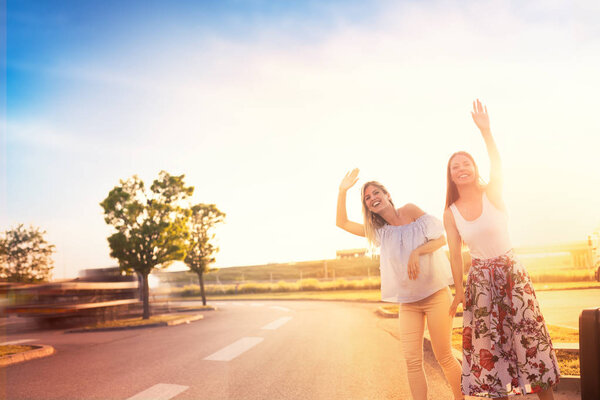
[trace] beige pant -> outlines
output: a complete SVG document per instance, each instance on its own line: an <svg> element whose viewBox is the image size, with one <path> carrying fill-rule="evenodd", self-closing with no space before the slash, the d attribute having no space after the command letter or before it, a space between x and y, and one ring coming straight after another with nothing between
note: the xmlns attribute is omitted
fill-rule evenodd
<svg viewBox="0 0 600 400"><path fill-rule="evenodd" d="M452 389L455 399L462 399L461 386L461 368L458 362L454 357L451 350L451 339L452 319L449 315L449 310L451 303L451 291L447 287L424 299L411 303L399 304L399 311L400 335L401 346L406 360L408 377L411 392L414 400L427 400L427 382L423 366L423 338L426 319L433 350L436 358L442 368L446 378Z"/></svg>

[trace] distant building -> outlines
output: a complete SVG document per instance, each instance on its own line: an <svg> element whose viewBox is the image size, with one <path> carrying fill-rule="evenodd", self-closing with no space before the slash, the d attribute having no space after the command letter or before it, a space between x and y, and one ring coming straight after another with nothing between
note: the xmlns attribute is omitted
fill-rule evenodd
<svg viewBox="0 0 600 400"><path fill-rule="evenodd" d="M600 227L589 236L588 237L588 246L591 248L592 266L600 267Z"/></svg>
<svg viewBox="0 0 600 400"><path fill-rule="evenodd" d="M352 249L340 250L336 251L336 258L341 259L348 258L352 258L365 257L367 254L367 250L366 248L363 248L359 249Z"/></svg>

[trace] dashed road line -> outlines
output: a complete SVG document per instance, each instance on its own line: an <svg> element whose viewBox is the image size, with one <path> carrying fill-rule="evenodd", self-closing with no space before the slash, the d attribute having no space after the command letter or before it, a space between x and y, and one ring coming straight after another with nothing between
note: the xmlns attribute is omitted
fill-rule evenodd
<svg viewBox="0 0 600 400"><path fill-rule="evenodd" d="M34 342L38 340L36 339L24 339L20 340L11 341L0 343L0 345L14 345L22 343Z"/></svg>
<svg viewBox="0 0 600 400"><path fill-rule="evenodd" d="M204 358L204 360L221 361L229 361L237 357L250 349L258 344L265 339L261 337L245 337L218 351L209 356Z"/></svg>
<svg viewBox="0 0 600 400"><path fill-rule="evenodd" d="M280 306L272 306L268 308L278 310L288 312L292 311L288 308Z"/></svg>
<svg viewBox="0 0 600 400"><path fill-rule="evenodd" d="M180 385L159 383L127 399L128 400L168 400L176 396L189 388L189 386L184 386Z"/></svg>
<svg viewBox="0 0 600 400"><path fill-rule="evenodd" d="M290 321L293 317L282 317L262 327L261 329L266 330L273 330L277 329L282 326L286 323Z"/></svg>

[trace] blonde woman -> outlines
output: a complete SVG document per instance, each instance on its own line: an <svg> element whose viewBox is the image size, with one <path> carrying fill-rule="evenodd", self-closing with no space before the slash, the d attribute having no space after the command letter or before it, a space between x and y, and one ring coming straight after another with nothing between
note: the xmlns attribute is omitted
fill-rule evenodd
<svg viewBox="0 0 600 400"><path fill-rule="evenodd" d="M513 253L507 225L508 218L502 196L502 178L500 156L491 133L487 109L478 99L473 105L472 116L484 139L491 162L490 179L486 186L481 183L477 167L472 157L466 152L457 152L450 157L447 169L447 191L444 221L448 239L454 282L461 282L456 287L456 294L449 312L454 314L459 303L464 301L463 332L462 390L465 395L505 399L510 395L536 393L541 400L553 400L552 386L557 383L560 375L554 350L529 277L525 269ZM464 241L469 248L473 262L468 272L466 286L463 292L461 245Z"/></svg>
<svg viewBox="0 0 600 400"><path fill-rule="evenodd" d="M346 174L339 187L336 225L350 233L367 238L369 245L380 247L381 295L383 301L399 303L399 314L401 345L406 361L410 389L414 400L427 400L427 383L423 366L423 341L425 320L430 332L433 350L452 389L455 399L463 399L460 387L460 365L452 355L451 346L452 317L447 313L451 303L451 296L448 286L452 281L448 259L440 248L446 244L441 221L425 213L414 204L407 204L399 208L395 208L390 195L383 185L374 181L367 182L362 186L361 195L364 224L351 221L347 218L346 203L347 191L357 182L359 170L355 169Z"/></svg>

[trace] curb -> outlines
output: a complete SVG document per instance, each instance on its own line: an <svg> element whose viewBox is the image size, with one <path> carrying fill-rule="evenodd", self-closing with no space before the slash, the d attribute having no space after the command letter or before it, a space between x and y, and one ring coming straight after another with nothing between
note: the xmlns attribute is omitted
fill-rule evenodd
<svg viewBox="0 0 600 400"><path fill-rule="evenodd" d="M378 307L375 311L375 313L384 318L398 318L398 313L392 312L387 310L383 307Z"/></svg>
<svg viewBox="0 0 600 400"><path fill-rule="evenodd" d="M570 375L561 375L558 384L554 386L554 391L566 391L580 393L581 391L581 383L580 376ZM433 349L431 344L431 340L427 331L425 331L424 338L424 344L429 350L433 352ZM462 352L454 348L451 348L453 355L459 363L462 363Z"/></svg>
<svg viewBox="0 0 600 400"><path fill-rule="evenodd" d="M178 310L175 309L170 312L174 313L178 313L193 312L214 311L218 311L218 307L214 306L208 306L204 308L194 308Z"/></svg>
<svg viewBox="0 0 600 400"><path fill-rule="evenodd" d="M575 392L580 393L581 391L581 381L580 376L570 375L561 375L558 385L555 386L555 390Z"/></svg>
<svg viewBox="0 0 600 400"><path fill-rule="evenodd" d="M308 298L272 298L268 297L246 298L218 298L216 297L211 300L214 301L224 302L235 301L312 301L335 302L362 303L368 304L372 304L381 303L381 300L361 299L330 299ZM189 298L176 298L172 301L179 301L183 302L188 301L199 301Z"/></svg>
<svg viewBox="0 0 600 400"><path fill-rule="evenodd" d="M51 355L55 353L55 349L51 346L47 345L32 345L33 349L26 351L1 357L0 358L0 367L6 367L6 366L31 360L46 357Z"/></svg>
<svg viewBox="0 0 600 400"><path fill-rule="evenodd" d="M203 314L193 315L194 316L184 317L170 321L159 322L145 325L127 326L96 328L88 329L84 328L76 329L65 331L65 333L82 333L93 332L116 331L123 330L142 329L156 327L169 326L173 326L183 324L188 324L191 322L199 320L204 318Z"/></svg>
<svg viewBox="0 0 600 400"><path fill-rule="evenodd" d="M165 302L161 303L156 302L151 305L156 309L162 314L177 313L193 312L214 311L218 310L218 307L213 305L199 306L192 307L192 306L175 306L169 305ZM185 307L190 307L186 309Z"/></svg>

